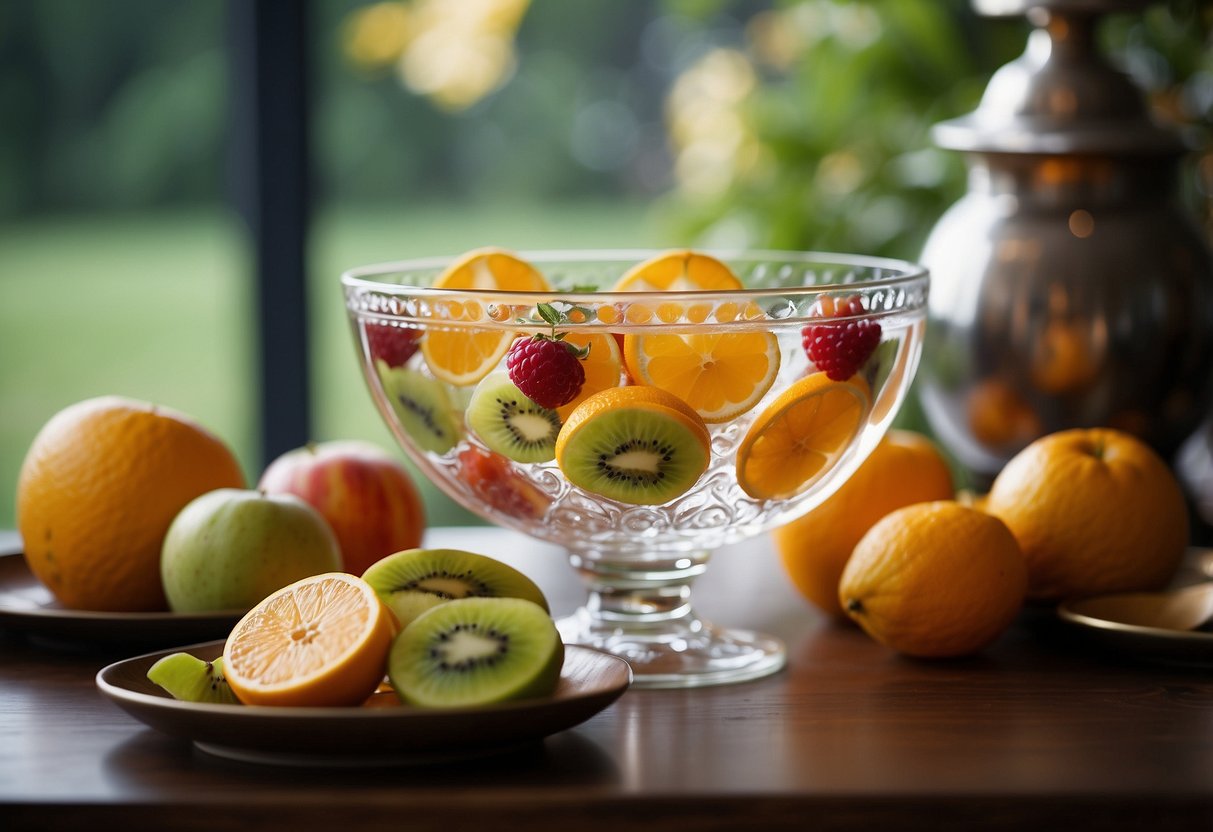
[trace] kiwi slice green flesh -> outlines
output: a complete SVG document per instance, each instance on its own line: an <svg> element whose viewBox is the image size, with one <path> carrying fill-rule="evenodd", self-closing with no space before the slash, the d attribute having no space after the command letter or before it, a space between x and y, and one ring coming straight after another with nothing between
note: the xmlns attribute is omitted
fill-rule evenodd
<svg viewBox="0 0 1213 832"><path fill-rule="evenodd" d="M701 438L678 415L660 408L625 408L603 411L582 423L564 442L560 462L561 470L569 481L586 491L628 504L653 505L665 503L688 491L705 471L708 463L708 453Z"/></svg>
<svg viewBox="0 0 1213 832"><path fill-rule="evenodd" d="M545 462L555 457L555 444L562 422L556 411L542 407L523 394L504 372L496 372L489 375L478 384L469 404L466 416L470 429L476 433L487 447L515 461L526 463Z"/></svg>
<svg viewBox="0 0 1213 832"><path fill-rule="evenodd" d="M429 609L453 600L472 597L505 597L525 599L547 611L548 604L541 590L531 579L512 567L486 556L460 550L444 549L412 549L390 555L369 566L362 576L394 614L403 629Z"/></svg>
<svg viewBox="0 0 1213 832"><path fill-rule="evenodd" d="M447 393L441 382L404 367L391 368L381 360L376 360L376 369L385 394L400 425L408 436L422 449L441 454L455 446L461 437L462 432Z"/></svg>
<svg viewBox="0 0 1213 832"><path fill-rule="evenodd" d="M147 678L165 690L175 699L195 703L240 704L223 675L222 656L208 662L185 652L177 652L161 658L148 669Z"/></svg>
<svg viewBox="0 0 1213 832"><path fill-rule="evenodd" d="M404 702L424 707L465 707L491 704L511 700L549 696L556 688L563 663L564 647L554 623L545 609L529 601L512 598L468 598L445 603L421 615L395 639L389 655L388 680Z"/></svg>

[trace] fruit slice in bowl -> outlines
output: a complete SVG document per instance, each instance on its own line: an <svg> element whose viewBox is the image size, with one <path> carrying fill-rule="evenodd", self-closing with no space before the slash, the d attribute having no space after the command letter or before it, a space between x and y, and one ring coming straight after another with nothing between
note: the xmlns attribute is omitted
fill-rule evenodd
<svg viewBox="0 0 1213 832"><path fill-rule="evenodd" d="M866 383L860 379L844 382L831 381L825 373L814 373L792 385L759 415L738 448L736 464L738 483L745 492L756 499L776 499L789 497L802 492L823 476L834 466L862 428L871 404Z"/></svg>
<svg viewBox="0 0 1213 832"><path fill-rule="evenodd" d="M439 454L447 452L459 442L463 433L462 422L443 384L419 371L403 367L392 368L380 359L374 365L385 396L402 430L421 449Z"/></svg>
<svg viewBox="0 0 1213 832"><path fill-rule="evenodd" d="M466 418L468 426L488 448L514 461L525 463L545 462L554 458L556 439L562 424L557 411L542 406L528 397L513 383L505 372L495 372L485 377L477 386L469 403Z"/></svg>
<svg viewBox="0 0 1213 832"><path fill-rule="evenodd" d="M706 423L721 423L729 421L752 409L770 389L778 373L781 361L778 341L771 332L745 332L677 335L625 335L624 354L629 373L636 382L663 389L690 405Z"/></svg>
<svg viewBox="0 0 1213 832"><path fill-rule="evenodd" d="M514 333L507 330L460 327L442 328L430 327L422 339L421 349L430 370L436 378L456 386L469 386L477 383L493 369L505 355L514 339ZM551 289L545 278L529 264L506 251L488 248L472 251L450 265L433 284L434 289L468 290L543 291ZM455 303L437 302L452 320L458 320L467 314Z"/></svg>
<svg viewBox="0 0 1213 832"><path fill-rule="evenodd" d="M659 254L629 269L614 285L613 291L632 292L730 291L743 288L742 284L730 268L719 260L707 254L685 250L678 250Z"/></svg>
<svg viewBox="0 0 1213 832"><path fill-rule="evenodd" d="M561 470L570 482L586 491L625 503L640 505L657 505L674 499L690 489L707 468L710 454L710 439L704 422L692 409L671 394L653 387L629 386L603 391L591 397L575 410L561 431L556 443L556 460Z"/></svg>
<svg viewBox="0 0 1213 832"><path fill-rule="evenodd" d="M565 341L578 349L585 351L586 355L582 362L584 380L580 391L573 400L557 408L557 412L561 420L565 421L579 405L591 396L604 390L620 386L623 381L624 369L622 351L623 336L577 332L566 334Z"/></svg>
<svg viewBox="0 0 1213 832"><path fill-rule="evenodd" d="M632 267L613 285L613 292L655 292L669 293L733 291L743 289L743 284L726 264L707 254L685 250L676 250L657 255ZM689 302L679 300L648 304L633 304L626 318L633 323L645 323L655 315L661 321L672 323L684 318L695 323L703 323L713 312L712 304Z"/></svg>

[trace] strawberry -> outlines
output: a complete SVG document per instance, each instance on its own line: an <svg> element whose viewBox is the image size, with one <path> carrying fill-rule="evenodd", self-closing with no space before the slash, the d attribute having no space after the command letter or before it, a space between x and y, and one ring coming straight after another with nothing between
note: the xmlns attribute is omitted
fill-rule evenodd
<svg viewBox="0 0 1213 832"><path fill-rule="evenodd" d="M391 367L402 366L417 351L420 334L419 330L389 326L385 324L369 323L365 325L369 350L372 358L382 360Z"/></svg>
<svg viewBox="0 0 1213 832"><path fill-rule="evenodd" d="M805 326L802 331L802 344L810 360L833 381L845 381L861 369L880 343L881 327L878 322L871 320L854 320L852 321L826 322ZM864 310L858 297L853 297L841 302L822 303L822 312L828 317L835 317L864 314Z"/></svg>

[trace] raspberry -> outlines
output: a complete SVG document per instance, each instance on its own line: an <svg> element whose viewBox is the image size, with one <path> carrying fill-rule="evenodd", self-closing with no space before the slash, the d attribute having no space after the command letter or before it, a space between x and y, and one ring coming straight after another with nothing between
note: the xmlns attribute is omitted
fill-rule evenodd
<svg viewBox="0 0 1213 832"><path fill-rule="evenodd" d="M510 379L526 396L542 407L554 409L570 402L579 394L586 377L573 345L541 335L516 339L511 346L507 358L507 368Z"/></svg>
<svg viewBox="0 0 1213 832"><path fill-rule="evenodd" d="M833 381L845 381L861 369L880 343L881 327L879 322L868 320L829 322L806 326L802 331L802 345L810 360ZM832 316L863 314L863 310L857 297L833 305Z"/></svg>
<svg viewBox="0 0 1213 832"><path fill-rule="evenodd" d="M373 359L381 359L391 367L402 366L417 351L420 334L419 330L395 327L384 324L368 323L365 328L370 353Z"/></svg>

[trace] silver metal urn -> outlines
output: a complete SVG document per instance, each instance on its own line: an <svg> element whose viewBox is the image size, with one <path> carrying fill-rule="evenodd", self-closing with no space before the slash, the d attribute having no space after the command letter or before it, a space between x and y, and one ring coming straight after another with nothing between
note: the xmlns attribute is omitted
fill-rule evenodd
<svg viewBox="0 0 1213 832"><path fill-rule="evenodd" d="M967 194L946 212L930 235L921 257L932 273L930 321L919 380L920 400L933 431L982 486L1020 449L1042 434L1070 427L1109 425L1140 435L1168 459L1211 411L1213 400L1213 257L1200 229L1179 205L1179 163L1186 149L1176 135L1151 121L1140 89L1099 54L1095 28L1102 13L1145 6L1145 2L1084 0L974 0L975 9L986 15L1026 14L1035 27L1022 56L995 72L975 112L934 127L938 145L964 153L970 174Z"/></svg>

